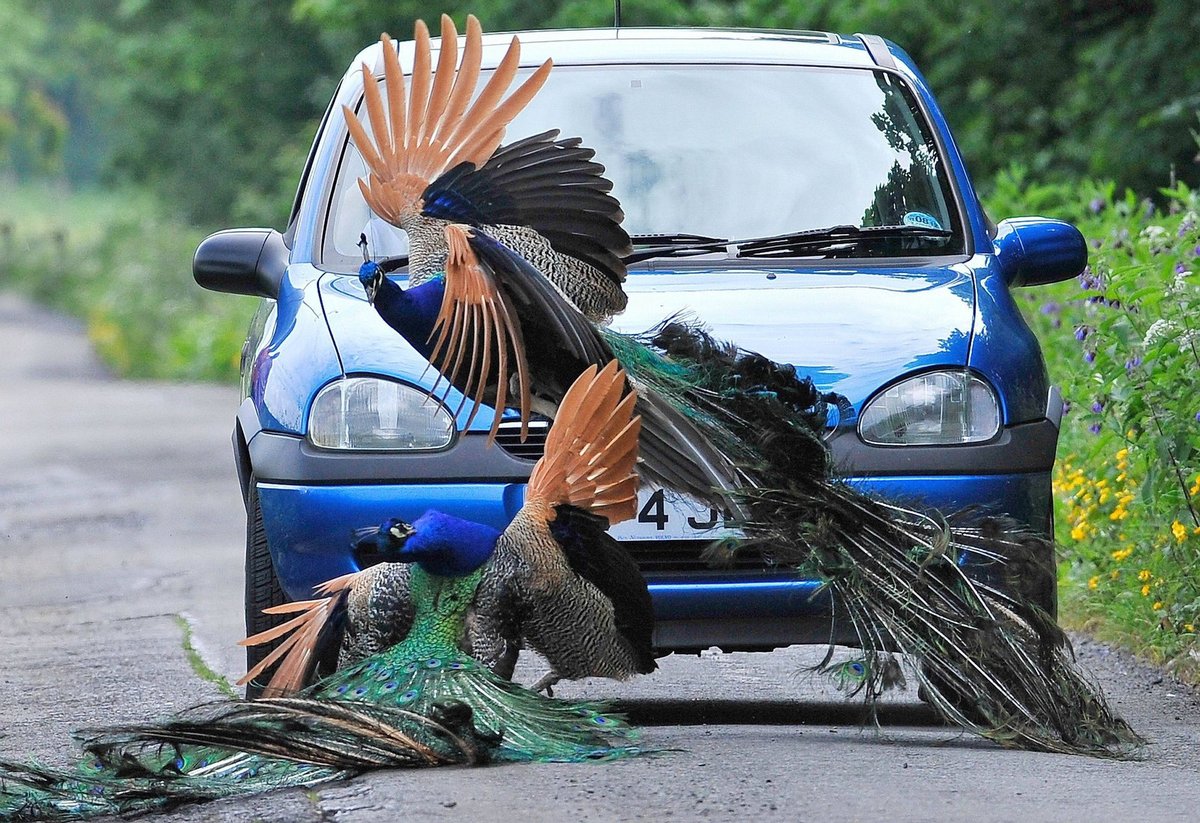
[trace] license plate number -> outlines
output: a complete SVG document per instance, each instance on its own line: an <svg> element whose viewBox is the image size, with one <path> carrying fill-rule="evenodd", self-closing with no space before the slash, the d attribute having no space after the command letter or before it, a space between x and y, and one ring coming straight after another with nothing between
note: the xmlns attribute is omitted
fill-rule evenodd
<svg viewBox="0 0 1200 823"><path fill-rule="evenodd" d="M728 517L725 513L693 499L660 489L643 488L639 493L638 508L635 517L611 527L608 532L619 540L668 540L691 539L709 540L739 534L726 525Z"/></svg>

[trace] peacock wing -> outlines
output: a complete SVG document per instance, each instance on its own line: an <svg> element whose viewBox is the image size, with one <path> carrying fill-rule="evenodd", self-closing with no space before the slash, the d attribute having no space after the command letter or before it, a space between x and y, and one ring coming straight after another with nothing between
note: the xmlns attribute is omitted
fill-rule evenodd
<svg viewBox="0 0 1200 823"><path fill-rule="evenodd" d="M430 360L449 384L461 388L465 402L472 402L468 425L487 397L495 409L490 437L494 438L515 379L516 406L521 411L522 437L526 436L534 381L550 398L562 397L572 380L590 365L607 363L612 358L595 327L566 300L542 274L521 257L477 228L451 223L444 228L448 249L443 300L434 328Z"/></svg>
<svg viewBox="0 0 1200 823"><path fill-rule="evenodd" d="M549 525L551 534L573 572L596 587L611 603L616 631L626 640L635 657L635 670L643 675L657 668L652 641L654 621L653 605L645 580L635 561L623 545L606 532L610 524L606 518L568 504L554 506L555 518Z"/></svg>
<svg viewBox="0 0 1200 823"><path fill-rule="evenodd" d="M525 504L498 542L498 546L511 546L526 559L528 596L535 600L530 608L554 614L534 627L533 641L560 673L572 676L603 673L621 677L631 670L646 673L655 668L652 644L653 610L645 582L629 553L606 532L610 522L626 520L635 514L638 482L635 470L641 421L634 413L638 396L628 390L624 371L612 360L602 369L588 367L565 394L541 458L530 475ZM614 631L626 640L624 650L609 652L634 659L626 664L592 661L567 664L587 657L576 645L602 650L610 648L606 639Z"/></svg>
<svg viewBox="0 0 1200 823"><path fill-rule="evenodd" d="M610 193L613 183L603 176L604 166L593 161L594 151L581 145L580 138L558 139L557 129L520 140L498 149L481 168L466 162L448 170L423 192L424 216L481 226L529 227L534 236L508 231L514 238L521 238L533 251L540 237L553 250L576 261L568 276L558 282L577 305L603 302L609 314L623 310L627 301L621 286L627 272L622 258L632 252L630 238L621 225L624 216L619 203Z"/></svg>
<svg viewBox="0 0 1200 823"><path fill-rule="evenodd" d="M242 646L261 645L278 641L278 645L238 681L238 685L249 683L275 667L262 692L265 697L285 696L301 690L316 680L318 663L336 654L341 664L353 662L373 654L403 638L412 622L412 607L408 595L409 565L399 563L382 563L326 582L316 588L317 598L287 603L265 609L264 613L295 615L281 624L240 641Z"/></svg>
<svg viewBox="0 0 1200 823"><path fill-rule="evenodd" d="M349 106L342 109L353 142L362 155L370 174L358 182L368 205L385 220L399 226L404 219L420 213L422 192L440 173L463 162L481 166L498 147L508 124L529 102L545 82L552 64L547 60L515 90L509 92L519 67L520 45L516 36L484 87L476 94L482 58L482 31L477 19L469 15L462 59L458 61L457 31L450 17L442 15L439 60L434 72L429 32L423 21L416 21L414 33L414 63L407 88L396 45L387 34L381 35L386 101L371 68L363 63L365 124Z"/></svg>

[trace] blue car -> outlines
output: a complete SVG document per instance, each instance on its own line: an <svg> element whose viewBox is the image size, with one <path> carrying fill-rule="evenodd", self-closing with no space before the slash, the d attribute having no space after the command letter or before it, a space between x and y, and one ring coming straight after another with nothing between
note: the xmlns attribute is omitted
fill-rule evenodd
<svg viewBox="0 0 1200 823"><path fill-rule="evenodd" d="M924 79L902 50L877 36L806 32L608 29L522 33L525 71L551 56L556 65L545 88L507 130L510 140L556 128L595 149L623 206L636 251L625 286L630 307L612 322L620 331L644 331L680 311L699 319L717 336L794 366L843 399L829 418L828 445L845 480L907 504L1004 512L1039 533L1051 532L1051 474L1062 402L1048 380L1041 353L1009 290L1076 276L1087 262L1084 240L1072 225L1033 216L993 222L984 213L955 143ZM358 568L349 541L353 529L395 516L411 520L432 508L502 528L522 505L525 481L542 448L546 422L522 443L514 421L502 426L497 448L486 446L487 412L470 424L453 391L443 404L431 398L437 375L417 352L377 316L356 276L363 232L376 256L403 256L405 234L370 213L356 185L366 166L348 139L340 107L361 107L363 61L382 77L380 45L359 54L334 94L303 171L287 230L235 229L213 234L196 251L194 275L204 288L262 297L242 354L242 398L232 439L247 510L246 601L248 630L265 629L262 607L310 595L315 584ZM731 568L712 569L699 557L704 546L727 532L722 513L655 488L643 488L637 519L612 528L641 566L653 597L658 651L756 650L853 636L831 622L831 604L817 581L746 558ZM1053 579L1022 593L1054 612ZM510 38L485 37L484 67L494 66ZM401 43L401 63L411 65L412 43Z"/></svg>

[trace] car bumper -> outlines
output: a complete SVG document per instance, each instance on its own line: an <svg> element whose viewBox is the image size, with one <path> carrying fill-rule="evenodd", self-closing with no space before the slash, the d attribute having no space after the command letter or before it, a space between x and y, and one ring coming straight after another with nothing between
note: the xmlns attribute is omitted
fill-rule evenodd
<svg viewBox="0 0 1200 823"><path fill-rule="evenodd" d="M357 568L349 550L352 529L394 517L412 520L431 508L503 529L524 502L524 478L533 464L483 446L483 437L466 437L452 450L460 454L405 456L342 454L314 450L299 437L262 432L251 438L248 449L276 574L291 598L308 598L314 585ZM716 645L726 649L768 649L791 644L853 639L848 627L831 624L832 602L816 579L764 569L711 570L694 558L687 566L645 572L656 614L655 645L661 650L697 650ZM927 451L917 460L905 454L889 454L887 461L865 460L861 448L839 463L859 471L843 478L861 489L916 506L933 506L948 512L970 506L1010 516L1040 533L1050 531L1050 473L1057 430L1040 426L1014 427L1004 433L1005 448L960 447ZM396 475L398 463L411 475L402 482L383 482ZM986 473L960 471L964 466L987 467ZM705 540L678 547L698 552ZM472 481L472 474L493 477L493 482ZM883 462L884 470L873 473L863 470ZM846 449L834 447L835 457L846 457ZM933 468L925 474L914 471L917 465Z"/></svg>

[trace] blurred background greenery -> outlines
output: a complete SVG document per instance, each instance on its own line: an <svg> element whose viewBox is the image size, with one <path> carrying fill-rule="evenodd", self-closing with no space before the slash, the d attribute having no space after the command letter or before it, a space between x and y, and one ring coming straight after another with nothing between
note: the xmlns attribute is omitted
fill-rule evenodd
<svg viewBox="0 0 1200 823"><path fill-rule="evenodd" d="M993 217L1040 213L1076 221L1092 243L1092 270L1079 282L1021 291L1018 296L1072 407L1064 421L1057 485L1065 616L1185 669L1200 666L1195 627L1200 621L1200 390L1200 348L1189 323L1200 306L1200 230L1196 131L1200 106L1200 3L1165 0L857 0L623 0L624 25L708 25L876 32L904 46L927 74ZM382 30L407 37L415 17L479 15L487 31L612 25L613 0L5 0L0 10L0 270L0 288L14 289L81 317L99 351L119 375L184 379L233 379L241 340L255 300L204 292L190 281L190 254L206 232L230 225L283 226L314 129L343 70Z"/></svg>

